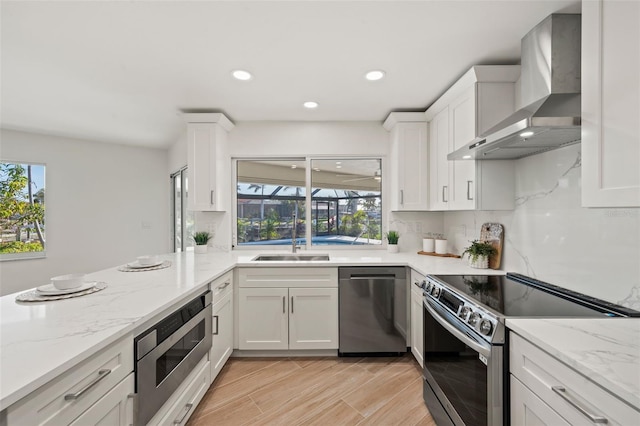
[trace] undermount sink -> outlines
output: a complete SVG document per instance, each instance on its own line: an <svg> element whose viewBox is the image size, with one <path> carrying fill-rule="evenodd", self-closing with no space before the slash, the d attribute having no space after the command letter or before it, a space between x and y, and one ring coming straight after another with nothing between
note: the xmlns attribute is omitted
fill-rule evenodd
<svg viewBox="0 0 640 426"><path fill-rule="evenodd" d="M271 255L270 254L266 255L259 255L251 261L329 261L330 259L328 254L275 254Z"/></svg>

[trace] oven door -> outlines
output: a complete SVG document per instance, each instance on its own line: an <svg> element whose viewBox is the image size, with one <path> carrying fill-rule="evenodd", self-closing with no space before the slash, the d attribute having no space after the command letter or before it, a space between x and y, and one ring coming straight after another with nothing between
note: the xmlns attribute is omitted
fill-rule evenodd
<svg viewBox="0 0 640 426"><path fill-rule="evenodd" d="M465 329L460 320L430 299L424 298L424 379L424 399L437 425L498 426L503 425L503 345L492 345Z"/></svg>
<svg viewBox="0 0 640 426"><path fill-rule="evenodd" d="M149 421L179 386L203 357L208 353L212 345L212 307L210 304L137 362L136 367L136 389L139 400L138 414L136 425L144 425Z"/></svg>

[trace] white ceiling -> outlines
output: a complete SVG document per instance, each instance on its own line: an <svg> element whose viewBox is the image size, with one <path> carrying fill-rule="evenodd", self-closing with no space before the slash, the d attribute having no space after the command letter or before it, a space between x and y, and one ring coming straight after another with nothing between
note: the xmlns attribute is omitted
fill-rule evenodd
<svg viewBox="0 0 640 426"><path fill-rule="evenodd" d="M494 1L215 1L70 1L2 1L1 8L1 127L100 141L165 148L179 137L184 127L179 111L223 111L233 122L255 120L383 121L391 110L425 110L446 88L474 64L519 64L520 38L551 12L580 12L580 0ZM240 68L252 71L254 79L246 83L231 79L230 71ZM386 79L376 82L365 81L362 75L370 69L385 69ZM316 100L321 107L308 111L300 105L307 100Z"/></svg>

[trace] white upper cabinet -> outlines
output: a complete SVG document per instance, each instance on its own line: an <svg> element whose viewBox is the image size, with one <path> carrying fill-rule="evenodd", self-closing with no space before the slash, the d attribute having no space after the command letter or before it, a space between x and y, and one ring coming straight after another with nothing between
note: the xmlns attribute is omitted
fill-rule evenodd
<svg viewBox="0 0 640 426"><path fill-rule="evenodd" d="M465 160L453 161L447 160L447 155L469 143L515 110L515 83L520 73L520 66L475 66L466 73L425 112L429 127L429 148L428 155L429 177L429 202L430 210L504 210L513 209L515 204L514 161L483 161Z"/></svg>
<svg viewBox="0 0 640 426"><path fill-rule="evenodd" d="M231 180L230 158L227 142L227 134L234 126L227 117L219 113L190 113L184 115L187 122L188 178L188 209L194 211L229 211L231 204L231 196L230 192Z"/></svg>
<svg viewBox="0 0 640 426"><path fill-rule="evenodd" d="M428 151L426 118L423 113L394 113L390 114L384 123L384 128L391 132L391 187L391 210L396 211L423 211L428 210Z"/></svg>
<svg viewBox="0 0 640 426"><path fill-rule="evenodd" d="M582 4L582 203L584 207L640 207L640 1L585 0Z"/></svg>

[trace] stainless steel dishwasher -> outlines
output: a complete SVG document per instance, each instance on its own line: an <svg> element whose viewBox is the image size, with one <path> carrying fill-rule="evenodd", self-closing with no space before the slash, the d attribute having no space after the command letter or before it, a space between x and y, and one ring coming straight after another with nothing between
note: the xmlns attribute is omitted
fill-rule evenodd
<svg viewBox="0 0 640 426"><path fill-rule="evenodd" d="M409 294L406 267L340 267L339 272L339 355L360 354L400 355L407 352Z"/></svg>

